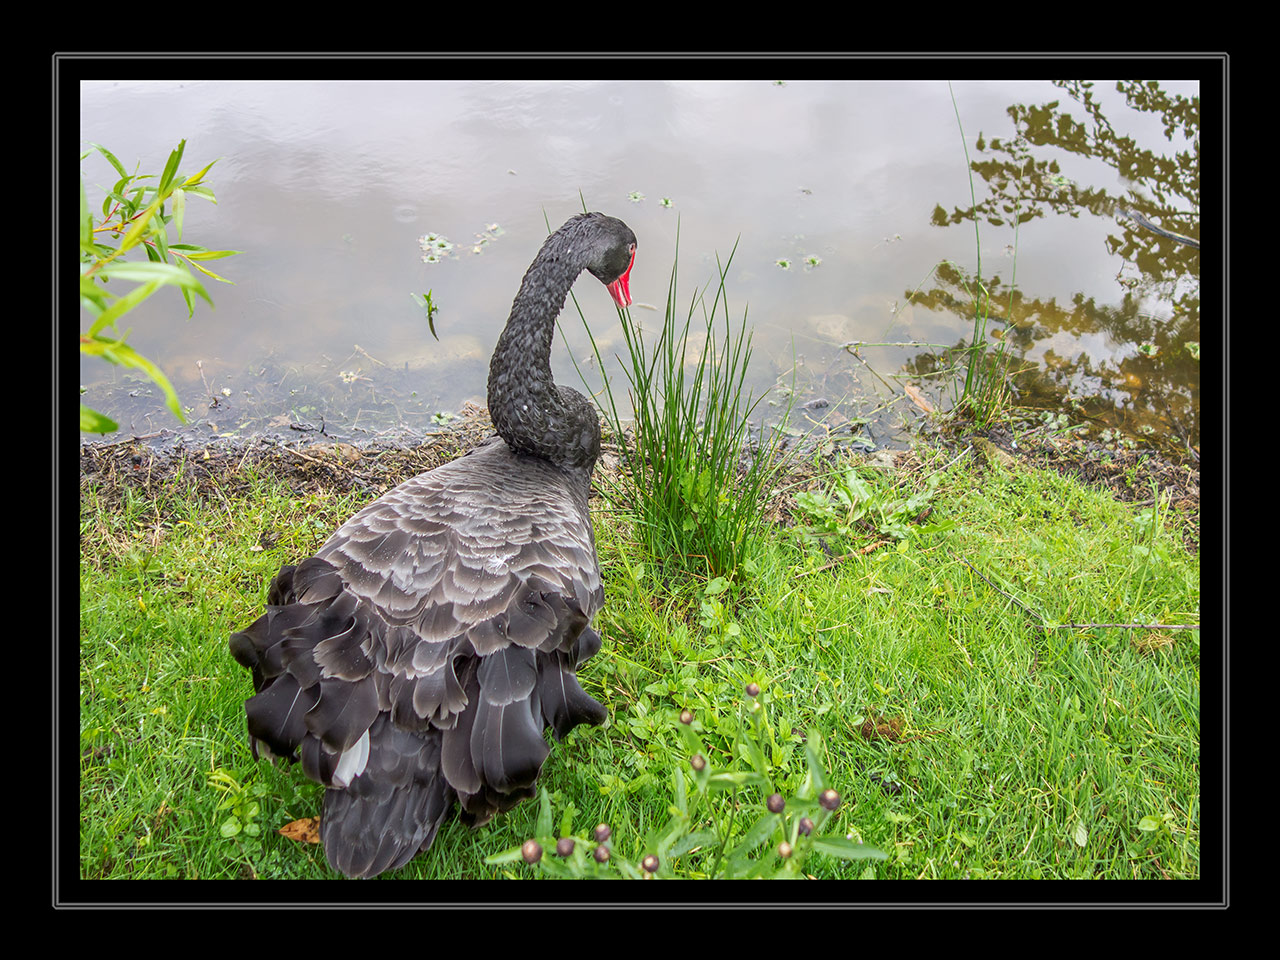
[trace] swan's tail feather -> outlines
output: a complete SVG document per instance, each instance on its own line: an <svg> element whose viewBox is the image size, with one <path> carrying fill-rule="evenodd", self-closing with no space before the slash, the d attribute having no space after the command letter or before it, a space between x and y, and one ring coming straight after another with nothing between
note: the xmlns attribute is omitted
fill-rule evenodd
<svg viewBox="0 0 1280 960"><path fill-rule="evenodd" d="M326 791L320 830L327 860L333 868L350 877L367 878L404 865L418 853L428 848L453 804L454 792L440 773L440 732L432 729L422 733L397 728L384 713L369 728L369 752L364 771L344 789L331 788Z"/></svg>
<svg viewBox="0 0 1280 960"><path fill-rule="evenodd" d="M576 726L582 723L601 724L607 717L607 709L583 690L567 657L559 653L541 657L539 665L539 684L543 721L554 730L557 739L562 739Z"/></svg>
<svg viewBox="0 0 1280 960"><path fill-rule="evenodd" d="M519 647L509 647L482 659L477 670L468 675L466 692L471 707L461 715L455 728L442 731L442 768L445 776L456 791L466 819L478 826L534 794L534 785L550 749L542 732L549 725L560 740L580 723L600 724L607 718L607 710L580 687L575 674L575 657L584 648L588 657L599 648L599 636L592 630L572 654L559 651L544 653Z"/></svg>

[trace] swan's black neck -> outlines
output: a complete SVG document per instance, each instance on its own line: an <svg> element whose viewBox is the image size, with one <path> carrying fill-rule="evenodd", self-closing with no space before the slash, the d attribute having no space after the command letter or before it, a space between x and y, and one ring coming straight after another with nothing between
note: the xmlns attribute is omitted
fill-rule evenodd
<svg viewBox="0 0 1280 960"><path fill-rule="evenodd" d="M491 361L488 385L488 404L495 427L512 450L541 457L574 474L584 472L588 480L599 453L600 433L595 409L579 392L555 385L549 361L555 324L570 288L587 264L588 246L583 218L577 218L548 238L524 276Z"/></svg>

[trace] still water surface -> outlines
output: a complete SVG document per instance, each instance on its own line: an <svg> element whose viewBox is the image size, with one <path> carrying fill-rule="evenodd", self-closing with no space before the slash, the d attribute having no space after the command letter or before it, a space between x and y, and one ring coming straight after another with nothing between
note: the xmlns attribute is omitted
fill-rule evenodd
<svg viewBox="0 0 1280 960"><path fill-rule="evenodd" d="M217 309L198 301L193 320L175 290L163 290L125 318L130 343L168 373L200 436L273 432L323 425L327 435L358 439L403 431L424 432L484 392L488 358L524 270L547 232L586 204L628 221L641 245L631 280L633 315L652 330L661 323L679 227L680 311L737 244L727 280L731 311L756 331L751 385L777 405L790 385L845 434L876 444L891 443L924 402L946 408L954 397L949 352L972 341L977 271L991 297L987 341L1005 340L1023 372L1014 382L1018 402L1182 448L1199 445L1199 250L1150 233L1116 212L1117 204L1181 235L1199 236L1199 90L1197 82L892 81L242 82L85 81L81 87L81 140L105 145L128 167L158 174L178 141L186 138L185 175L218 158L207 179L219 203L188 202L184 240L241 254L209 265L235 285L204 281ZM150 381L95 360L81 364L82 401L118 419L124 436L176 427ZM593 389L599 385L588 338L570 302L552 362L559 382L581 387L576 357ZM574 290L607 357L621 345L610 297L586 274ZM117 176L96 152L80 164L93 210ZM439 342L431 338L419 296L431 291Z"/></svg>

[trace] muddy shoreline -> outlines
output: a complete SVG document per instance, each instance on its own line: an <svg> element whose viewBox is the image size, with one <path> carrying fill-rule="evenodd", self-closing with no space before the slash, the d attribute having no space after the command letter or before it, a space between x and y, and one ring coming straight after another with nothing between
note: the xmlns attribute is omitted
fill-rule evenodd
<svg viewBox="0 0 1280 960"><path fill-rule="evenodd" d="M470 404L444 428L406 442L403 437L368 441L358 446L311 433L295 439L278 436L193 441L177 437L157 445L144 438L128 438L107 443L80 442L80 486L95 488L100 503L110 508L122 500L128 487L148 498L181 476L194 496L215 501L249 488L246 468L284 483L297 494L358 491L374 499L404 480L451 460L494 434L487 410ZM1193 458L1177 462L1152 450L1113 448L1071 437L1024 431L1016 438L1002 425L982 436L931 435L928 442L944 447L955 456L974 456L993 469L1024 463L1071 476L1090 487L1105 489L1117 500L1138 507L1153 505L1156 491L1170 510L1194 522L1185 524L1187 548L1198 552L1200 496L1199 463ZM812 457L798 457L795 470L783 483L818 486L821 471ZM914 452L901 450L876 454L879 464L908 474L919 462ZM606 438L597 474L617 469L618 455Z"/></svg>

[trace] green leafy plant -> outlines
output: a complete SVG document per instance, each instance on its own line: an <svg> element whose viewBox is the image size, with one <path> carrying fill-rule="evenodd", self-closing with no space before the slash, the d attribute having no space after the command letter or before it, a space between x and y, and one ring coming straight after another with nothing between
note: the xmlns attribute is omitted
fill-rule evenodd
<svg viewBox="0 0 1280 960"><path fill-rule="evenodd" d="M938 476L931 477L924 487L902 496L896 488L874 484L861 476L851 463L834 475L831 485L827 490L803 491L796 493L796 505L811 523L799 531L806 536L832 536L848 538L867 532L897 540L907 539L911 524L927 508L937 489Z"/></svg>
<svg viewBox="0 0 1280 960"><path fill-rule="evenodd" d="M226 839L233 839L240 844L256 845L261 834L261 826L258 821L261 811L260 801L267 793L265 786L259 782L243 784L232 774L224 769L216 769L208 775L208 784L223 795L216 807L220 820L218 827L220 835Z"/></svg>
<svg viewBox="0 0 1280 960"><path fill-rule="evenodd" d="M700 603L700 624L711 636L732 639L741 635L741 628L732 615L732 603L728 602L732 597L731 585L728 579L722 576L711 578L702 588L703 597Z"/></svg>
<svg viewBox="0 0 1280 960"><path fill-rule="evenodd" d="M804 876L804 862L816 853L843 859L888 859L883 851L842 836L822 836L841 803L840 794L829 786L821 756L820 734L812 730L805 738L806 770L798 788L789 797L774 788L780 751L775 731L769 721L759 685L750 682L739 705L738 727L729 754L729 766L714 769L700 724L689 709L681 712L677 724L689 772L679 765L672 770L673 799L668 808L670 817L639 838L600 823L587 836L573 832L573 807L565 811L556 837L552 802L544 787L534 836L520 845L485 859L490 865L523 861L548 876L585 877L793 878ZM618 849L622 841L631 849L625 854Z"/></svg>
<svg viewBox="0 0 1280 960"><path fill-rule="evenodd" d="M95 142L81 156L82 161L96 150L110 163L121 178L106 192L98 220L88 206L83 175L80 181L79 228L80 250L80 303L92 319L88 328L80 333L80 353L144 372L165 394L167 407L182 423L186 421L176 392L161 369L131 347L117 326L121 318L164 286L177 286L185 300L189 319L194 313L193 292L212 306L212 299L191 270L222 282L231 282L204 267L200 263L234 255L239 251L213 250L181 241L187 196L199 196L216 203L211 188L203 181L213 161L193 176L183 177L177 172L185 147L184 139L171 154L158 181L153 175L130 174L110 151ZM80 430L107 433L119 427L112 419L80 403ZM140 247L146 254L147 262L125 261L122 256ZM121 295L107 287L112 280L134 285ZM172 224L178 241L171 243L168 232ZM117 247L105 241L106 237L120 241Z"/></svg>

